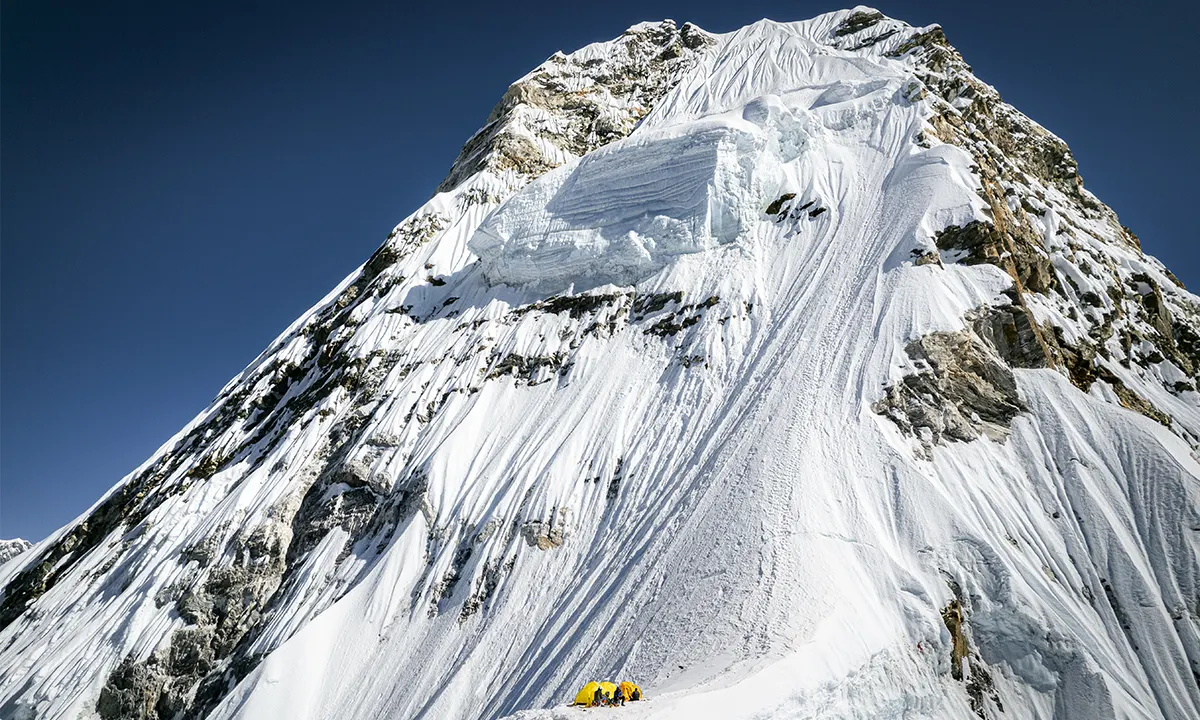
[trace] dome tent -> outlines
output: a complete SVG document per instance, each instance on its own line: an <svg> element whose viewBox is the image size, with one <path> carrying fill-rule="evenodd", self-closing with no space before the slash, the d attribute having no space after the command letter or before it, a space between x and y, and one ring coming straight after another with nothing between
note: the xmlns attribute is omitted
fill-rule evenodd
<svg viewBox="0 0 1200 720"><path fill-rule="evenodd" d="M577 694L572 705L590 706L596 703L599 696L611 701L616 693L619 684L609 681L597 682L593 681L586 684ZM632 700L635 689L638 694L638 699L644 699L644 694L640 687L630 681L622 681L619 685L623 696L627 700Z"/></svg>
<svg viewBox="0 0 1200 720"><path fill-rule="evenodd" d="M593 704L597 692L601 690L601 685L597 682L593 681L587 683L579 692L576 696L573 704L589 706Z"/></svg>

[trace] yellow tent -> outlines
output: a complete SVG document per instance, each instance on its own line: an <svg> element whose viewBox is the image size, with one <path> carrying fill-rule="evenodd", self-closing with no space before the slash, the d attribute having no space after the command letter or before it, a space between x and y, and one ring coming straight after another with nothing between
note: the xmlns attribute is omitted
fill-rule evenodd
<svg viewBox="0 0 1200 720"><path fill-rule="evenodd" d="M592 681L586 684L575 697L574 705L592 706L601 698L611 701L615 695L618 685L610 681L596 682ZM632 699L633 691L637 690L641 699L642 695L641 690L637 685L630 682L623 682L619 684L626 700Z"/></svg>
<svg viewBox="0 0 1200 720"><path fill-rule="evenodd" d="M601 689L601 684L593 681L586 684L578 693L573 704L588 706L592 705L595 699L596 692Z"/></svg>

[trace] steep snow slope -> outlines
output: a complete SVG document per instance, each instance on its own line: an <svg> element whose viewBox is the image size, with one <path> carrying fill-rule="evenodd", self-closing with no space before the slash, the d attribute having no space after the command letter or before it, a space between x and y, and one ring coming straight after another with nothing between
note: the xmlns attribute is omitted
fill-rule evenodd
<svg viewBox="0 0 1200 720"><path fill-rule="evenodd" d="M763 21L721 37L671 23L636 26L619 39L555 57L511 87L433 199L397 227L385 245L227 386L212 406L82 518L0 569L0 714L9 717L561 718L583 711L559 707L589 678L636 678L651 698L613 713L629 717L800 718L1186 718L1200 715L1199 565L1200 327L1197 302L1082 185L1067 147L980 83L936 27L914 28L859 7L794 24Z"/></svg>

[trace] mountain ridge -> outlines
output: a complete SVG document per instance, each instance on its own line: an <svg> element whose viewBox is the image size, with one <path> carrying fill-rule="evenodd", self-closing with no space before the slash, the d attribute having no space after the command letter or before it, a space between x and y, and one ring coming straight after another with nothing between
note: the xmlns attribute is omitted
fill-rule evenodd
<svg viewBox="0 0 1200 720"><path fill-rule="evenodd" d="M0 709L7 715L133 717L294 715L492 717L550 703L592 674L637 672L655 695L635 716L875 716L900 702L929 717L997 716L1003 705L1032 717L1184 717L1200 705L1193 678L1200 656L1196 617L1196 468L1200 423L1194 379L1200 367L1197 303L1083 185L1069 148L978 81L937 25L917 29L862 7L795 23L760 22L721 36L670 23L636 25L618 39L552 58L510 88L429 203L396 227L384 245L225 387L215 403L79 520L2 569ZM33 647L63 631L88 647L34 660ZM853 670L904 679L854 698ZM730 689L749 685L763 697L732 702ZM394 675L367 678L372 662L396 668ZM803 670L783 695L769 687Z"/></svg>

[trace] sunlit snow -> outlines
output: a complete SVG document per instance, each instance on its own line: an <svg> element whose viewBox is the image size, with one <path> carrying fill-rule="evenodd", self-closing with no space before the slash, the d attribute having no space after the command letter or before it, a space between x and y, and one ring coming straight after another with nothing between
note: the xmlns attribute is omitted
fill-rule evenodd
<svg viewBox="0 0 1200 720"><path fill-rule="evenodd" d="M929 137L932 106L900 44L925 30L887 19L844 38L835 35L850 10L798 23L759 22L716 39L629 135L580 157L555 145L555 167L526 185L516 170L483 170L431 200L397 228L395 263L380 270L369 262L291 327L140 472L239 401L246 413L189 449L189 462L170 471L171 494L134 527L118 526L0 634L0 715L17 719L94 717L101 689L123 658L146 662L188 624L179 609L186 592L213 587L215 571L292 564L240 651L256 661L223 688L210 718L468 718L571 719L596 711L617 718L977 718L966 683L951 678L952 638L942 613L959 593L969 607L972 649L989 669L1006 718L1193 718L1200 712L1197 542L1200 464L1185 438L1200 430L1200 394L1138 386L1175 421L1171 428L1126 408L1105 382L1084 394L1058 369L1016 369L1016 384L1025 406L1004 436L938 445L928 454L872 408L887 385L922 369L905 350L917 337L963 329L975 308L1007 305L1014 279L994 264L914 263L945 227L990 219L970 152ZM1066 237L1150 278L1185 303L1200 300L1171 284L1160 264L1113 240L1120 228L1083 216L1048 188L1037 221L1049 262L1084 292L1092 281L1065 259ZM586 681L630 678L647 690L647 700L607 711L565 707ZM557 115L540 108L521 110L522 133L548 144ZM71 528L0 567L6 584ZM579 62L603 63L625 52L621 39L580 50ZM1032 300L1030 312L1075 332L1053 303ZM328 511L328 524L294 522L299 506ZM261 419L279 407L296 414L277 429ZM353 501L382 497L360 523ZM563 92L580 92L596 83L579 77ZM1175 383L1179 370L1162 363L1156 373ZM321 529L306 546L294 528ZM200 458L219 458L205 478ZM787 212L766 212L788 194Z"/></svg>

